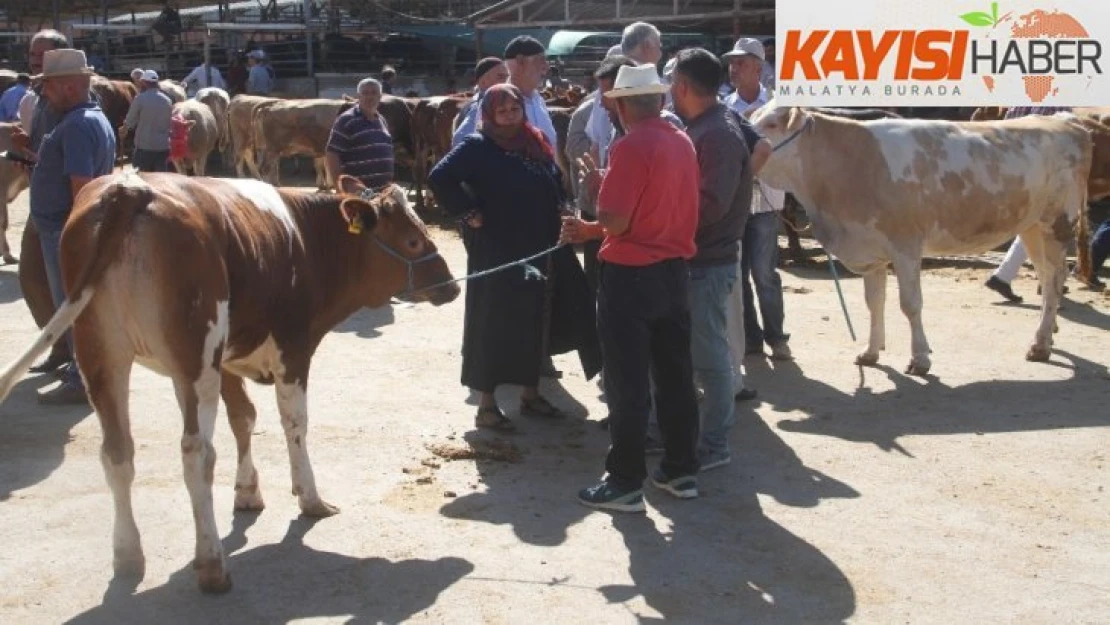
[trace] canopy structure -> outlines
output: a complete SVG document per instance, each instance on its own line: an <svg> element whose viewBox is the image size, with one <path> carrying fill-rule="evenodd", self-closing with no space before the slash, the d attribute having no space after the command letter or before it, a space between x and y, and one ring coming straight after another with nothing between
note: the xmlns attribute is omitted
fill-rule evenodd
<svg viewBox="0 0 1110 625"><path fill-rule="evenodd" d="M526 27L549 27L581 30L583 26L604 29L608 27L621 27L636 21L649 21L663 30L679 29L722 34L736 34L740 32L773 34L774 0L502 0L472 14L467 19L480 30L490 30Z"/></svg>

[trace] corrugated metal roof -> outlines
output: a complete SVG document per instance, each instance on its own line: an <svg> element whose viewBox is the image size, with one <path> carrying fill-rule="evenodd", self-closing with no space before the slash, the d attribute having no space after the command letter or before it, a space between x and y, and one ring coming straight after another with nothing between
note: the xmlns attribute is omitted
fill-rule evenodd
<svg viewBox="0 0 1110 625"><path fill-rule="evenodd" d="M568 2L556 0L519 0L515 2L502 2L503 7L498 13L480 18L479 23L486 28L516 23L521 21L543 26L554 25L569 28L577 24L597 27L626 24L637 20L650 19L656 22L667 22L667 29L686 29L705 30L707 26L732 27L729 21L735 14L747 29L757 22L773 23L774 0L744 0L740 14L735 13L736 3L732 0L623 0L575 0Z"/></svg>

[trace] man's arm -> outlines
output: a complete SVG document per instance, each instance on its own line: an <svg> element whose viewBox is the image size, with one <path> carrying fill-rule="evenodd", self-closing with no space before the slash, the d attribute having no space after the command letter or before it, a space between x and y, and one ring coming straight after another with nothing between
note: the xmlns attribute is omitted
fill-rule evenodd
<svg viewBox="0 0 1110 625"><path fill-rule="evenodd" d="M325 150L325 168L329 183L336 184L338 177L342 171L342 167L341 154L345 152L349 147L349 138L343 131L343 118L337 118L333 124Z"/></svg>
<svg viewBox="0 0 1110 625"><path fill-rule="evenodd" d="M137 96L132 102L124 121L124 126L128 129L134 129L137 125L140 114L140 110L142 106L142 100L139 100Z"/></svg>
<svg viewBox="0 0 1110 625"><path fill-rule="evenodd" d="M477 121L478 116L481 109L481 100L477 100L469 109L453 135L451 144L452 148L456 147L469 135L476 131Z"/></svg>

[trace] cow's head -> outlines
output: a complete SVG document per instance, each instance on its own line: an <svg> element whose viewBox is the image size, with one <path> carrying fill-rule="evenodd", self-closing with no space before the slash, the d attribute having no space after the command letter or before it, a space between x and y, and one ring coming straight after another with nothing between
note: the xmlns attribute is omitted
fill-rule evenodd
<svg viewBox="0 0 1110 625"><path fill-rule="evenodd" d="M780 189L793 188L795 182L800 179L800 152L807 132L811 130L813 122L811 114L801 108L779 106L772 100L753 114L751 120L756 130L769 140L774 151L759 175L761 180L771 186Z"/></svg>
<svg viewBox="0 0 1110 625"><path fill-rule="evenodd" d="M370 192L358 179L342 174L337 181L338 191L345 196L340 202L340 210L350 235L360 237L363 251L362 257L369 266L361 268L373 281L373 288L368 284L367 297L374 300L396 296L415 302L426 301L438 306L453 301L461 291L445 261L428 235L426 226L411 208L401 187L392 185L377 193ZM385 301L368 301L366 305L372 307L384 305Z"/></svg>

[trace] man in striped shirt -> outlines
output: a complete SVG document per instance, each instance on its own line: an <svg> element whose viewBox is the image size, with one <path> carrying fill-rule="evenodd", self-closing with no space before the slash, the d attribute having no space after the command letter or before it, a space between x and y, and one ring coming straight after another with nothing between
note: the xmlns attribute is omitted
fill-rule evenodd
<svg viewBox="0 0 1110 625"><path fill-rule="evenodd" d="M394 175L394 160L393 141L384 119L377 113L382 94L380 81L368 77L358 84L358 105L336 117L326 149L326 167L330 183L334 183L340 174L346 174L357 178L369 188L379 189L391 183Z"/></svg>

